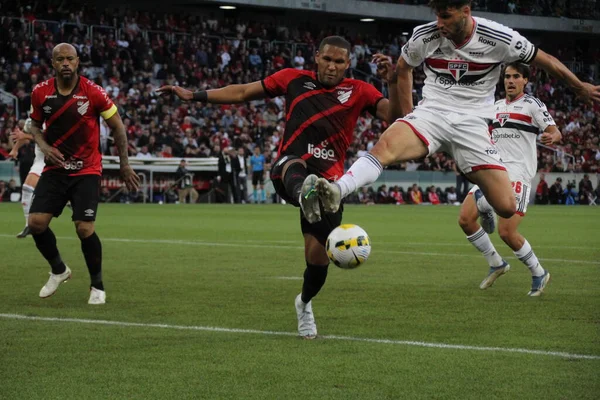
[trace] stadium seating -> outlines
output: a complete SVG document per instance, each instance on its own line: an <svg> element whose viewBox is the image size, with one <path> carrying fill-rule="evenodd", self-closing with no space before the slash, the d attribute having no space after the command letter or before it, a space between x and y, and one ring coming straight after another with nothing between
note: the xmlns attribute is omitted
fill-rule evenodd
<svg viewBox="0 0 600 400"><path fill-rule="evenodd" d="M52 2L47 9L18 6L5 8L0 27L0 37L8 39L0 42L0 87L18 98L21 119L29 108L29 94L33 85L53 75L49 65L51 47L60 42L73 43L80 52L81 72L103 86L119 107L128 133L130 155L134 157L145 147L151 155L161 157L215 157L223 148L261 146L271 161L284 128L282 117L285 104L281 98L234 106L217 106L181 103L170 98L159 98L153 90L165 83L173 83L192 88L214 88L233 83L243 83L258 80L282 68L299 65L298 56L304 60L300 68L313 69L315 46L322 37L333 32L307 30L302 28L239 20L202 18L185 14L157 14L147 11L131 11L110 13L68 2ZM600 159L597 134L600 118L600 107L579 104L562 84L534 69L532 82L527 90L547 104L564 136L563 143L556 148L539 148L539 171L597 172ZM353 45L351 77L371 82L385 93L386 88L376 76L369 56L379 49L396 58L407 36L362 36L358 34L350 37ZM365 115L357 124L356 139L348 153L348 164L368 151L385 129L386 123ZM600 53L594 48L573 54L569 46L554 52L564 60L587 60L585 64L575 64L586 81L596 79ZM13 108L0 104L0 158L5 157L10 149L8 135L17 117ZM452 171L452 161L441 153L415 163L404 163L396 168L408 169ZM107 127L102 128L102 147L105 155L115 155ZM423 70L417 69L414 75L415 102L419 99L424 78ZM521 2L520 11L530 9L525 6L552 2ZM478 6L499 3L479 1Z"/></svg>

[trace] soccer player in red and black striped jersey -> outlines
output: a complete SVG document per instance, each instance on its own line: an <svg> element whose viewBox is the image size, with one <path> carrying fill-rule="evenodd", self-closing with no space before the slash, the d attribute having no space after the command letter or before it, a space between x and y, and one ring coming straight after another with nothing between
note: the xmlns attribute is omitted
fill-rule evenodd
<svg viewBox="0 0 600 400"><path fill-rule="evenodd" d="M139 179L128 163L127 141L124 126L115 106L103 89L84 77L78 75L79 58L74 47L63 42L54 48L52 54L52 65L56 72L55 77L40 83L32 91L31 131L36 143L45 156L46 164L34 193L28 224L38 249L50 265L52 270L49 280L41 290L39 296L45 298L54 294L60 284L70 278L71 270L65 265L58 251L55 235L49 227L50 221L61 214L67 202L71 202L73 213L72 217L91 279L89 304L104 304L106 296L101 275L102 251L101 243L94 229L94 225L99 197L99 186L102 169L101 164L99 118L104 118L111 129L119 151L121 175L128 188L135 191L139 186ZM42 132L44 122L47 128Z"/></svg>
<svg viewBox="0 0 600 400"><path fill-rule="evenodd" d="M366 111L382 119L388 120L389 101L374 87L362 81L345 78L346 71L349 67L351 46L343 37L329 36L321 42L316 56L317 72L292 69L284 69L260 81L239 85L230 85L221 89L194 92L175 86L164 86L159 89L159 93L173 93L183 100L193 100L221 104L238 103L267 97L286 96L286 127L278 149L278 155L271 172L271 179L278 194L289 203L302 208L300 215L301 229L304 235L306 268L302 290L295 302L300 336L307 338L316 338L317 331L312 310L311 300L320 290L325 283L329 261L324 246L329 233L342 222L342 210L334 214L324 214L322 219L318 197L312 188L318 176L332 181L343 175L345 155L354 137L354 129L359 115Z"/></svg>

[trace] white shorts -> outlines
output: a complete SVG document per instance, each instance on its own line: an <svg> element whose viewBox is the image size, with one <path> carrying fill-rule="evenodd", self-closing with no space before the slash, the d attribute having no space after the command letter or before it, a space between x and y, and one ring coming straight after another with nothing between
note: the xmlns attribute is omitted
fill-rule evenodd
<svg viewBox="0 0 600 400"><path fill-rule="evenodd" d="M35 157L34 162L32 166L29 171L29 174L35 174L33 175L41 176L43 170L45 166L45 158L43 153L39 148L37 144L35 146Z"/></svg>
<svg viewBox="0 0 600 400"><path fill-rule="evenodd" d="M531 186L531 182L519 181L511 181L511 183L515 197L517 205L516 215L524 216L526 212L530 197ZM472 195L479 188L476 184L469 190L468 194Z"/></svg>
<svg viewBox="0 0 600 400"><path fill-rule="evenodd" d="M458 167L464 174L483 169L497 169L506 170L500 158L499 153L490 136L488 124L484 118L452 112L417 107L412 113L395 121L406 123L413 131L428 147L430 155L438 151L445 151L452 155Z"/></svg>

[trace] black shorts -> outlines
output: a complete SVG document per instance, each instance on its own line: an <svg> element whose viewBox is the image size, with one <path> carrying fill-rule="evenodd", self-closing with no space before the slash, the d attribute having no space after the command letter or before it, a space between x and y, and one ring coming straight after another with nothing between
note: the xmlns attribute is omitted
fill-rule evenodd
<svg viewBox="0 0 600 400"><path fill-rule="evenodd" d="M252 185L255 186L260 185L264 185L264 171L253 171L252 176Z"/></svg>
<svg viewBox="0 0 600 400"><path fill-rule="evenodd" d="M73 210L72 221L95 221L99 199L100 185L100 176L94 175L69 176L50 173L43 173L39 180L35 189L30 210L30 213L47 213L52 214L56 217L60 216L67 202L70 201Z"/></svg>

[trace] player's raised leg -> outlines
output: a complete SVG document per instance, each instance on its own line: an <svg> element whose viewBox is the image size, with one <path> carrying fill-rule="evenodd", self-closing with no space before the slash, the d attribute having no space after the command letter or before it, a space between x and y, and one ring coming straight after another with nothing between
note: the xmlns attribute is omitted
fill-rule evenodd
<svg viewBox="0 0 600 400"><path fill-rule="evenodd" d="M527 295L535 297L541 295L550 279L550 273L542 267L530 244L518 231L518 227L523 219L523 216L518 213L509 219L499 219L498 232L503 241L512 249L516 257L527 266L531 273L532 277L532 288Z"/></svg>
<svg viewBox="0 0 600 400"><path fill-rule="evenodd" d="M510 270L510 265L499 255L491 241L489 236L479 224L477 221L479 215L473 194L478 188L475 186L469 193L462 204L459 217L459 224L466 235L468 240L476 249L480 251L487 261L489 268L488 276L480 283L480 289L486 289L494 283L496 279Z"/></svg>
<svg viewBox="0 0 600 400"><path fill-rule="evenodd" d="M477 206L481 216L489 218L489 213L494 211L500 216L504 218L509 218L516 213L516 201L507 172L503 169L489 168L483 169L473 170L466 176L480 188L484 196L477 199Z"/></svg>
<svg viewBox="0 0 600 400"><path fill-rule="evenodd" d="M291 155L287 155L280 158L274 165L271 174L271 178L279 195L285 200L290 203L301 208L306 218L311 224L321 220L321 214L318 196L314 188L317 179L317 175L308 175L307 165L305 161L299 157Z"/></svg>
<svg viewBox="0 0 600 400"><path fill-rule="evenodd" d="M425 157L429 152L427 139L406 122L399 119L386 130L367 156L359 158L338 181L331 183L322 178L317 180L316 188L324 208L326 212L336 212L343 198L361 187L375 182L385 167L394 163Z"/></svg>

